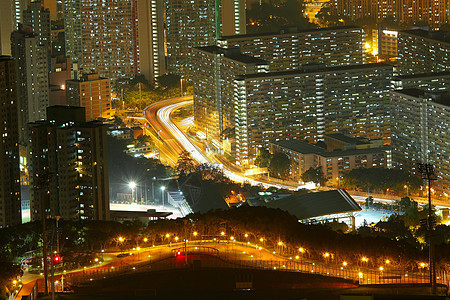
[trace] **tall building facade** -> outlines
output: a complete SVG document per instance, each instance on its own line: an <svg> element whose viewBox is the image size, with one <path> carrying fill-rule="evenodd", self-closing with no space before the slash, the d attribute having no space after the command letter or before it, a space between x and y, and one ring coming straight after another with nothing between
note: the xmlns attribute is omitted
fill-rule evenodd
<svg viewBox="0 0 450 300"><path fill-rule="evenodd" d="M166 68L164 42L164 5L163 0L133 0L129 1L123 0L117 1L113 0L103 1L73 0L64 2L66 52L73 62L74 70L73 79L79 79L83 73L97 73L101 76L113 79L132 78L139 74L143 74L149 82L155 82L157 77L166 73Z"/></svg>
<svg viewBox="0 0 450 300"><path fill-rule="evenodd" d="M418 29L414 30L400 31L398 35L398 71L400 75L448 71L450 70L450 35L444 32L431 32Z"/></svg>
<svg viewBox="0 0 450 300"><path fill-rule="evenodd" d="M50 15L50 10L43 8L43 2L39 1L31 2L27 9L23 11L23 21L25 26L29 26L35 34L39 36L39 40L42 47L43 45L47 50L47 62L50 72L51 58L51 38Z"/></svg>
<svg viewBox="0 0 450 300"><path fill-rule="evenodd" d="M31 174L30 179L32 188L31 193L31 220L40 220L44 202L46 212L52 216L60 216L66 219L86 219L109 220L109 193L107 159L106 128L102 123L94 122L85 122L85 113L83 107L59 106L48 107L47 121L34 122L30 126L32 142L30 166Z"/></svg>
<svg viewBox="0 0 450 300"><path fill-rule="evenodd" d="M17 98L16 71L13 58L5 56L0 56L0 101L2 108L0 111L0 121L1 119L0 133L2 137L2 143L0 143L0 162L2 167L0 169L0 228L15 225L21 224L21 208L20 185L19 153L18 134L18 126L17 117L18 113Z"/></svg>
<svg viewBox="0 0 450 300"><path fill-rule="evenodd" d="M18 117L19 121L19 140L26 145L29 141L27 127L27 123L42 120L46 118L46 109L49 104L48 66L48 49L40 43L39 36L33 33L28 29L22 29L12 33L11 38L12 56L16 62L16 75L18 86L17 90L19 111Z"/></svg>
<svg viewBox="0 0 450 300"><path fill-rule="evenodd" d="M191 72L192 47L215 45L217 40L220 35L220 4L219 0L195 0L191 1L179 0L168 0L166 3L166 37L167 49L168 71L181 76L184 80L190 80Z"/></svg>
<svg viewBox="0 0 450 300"><path fill-rule="evenodd" d="M167 71L165 57L164 34L164 5L163 0L137 0L137 9L139 49L139 64L140 72L149 82L155 82L159 76L166 74Z"/></svg>
<svg viewBox="0 0 450 300"><path fill-rule="evenodd" d="M51 39L50 16L50 10L43 8L43 2L39 1L31 2L27 9L23 11L23 21L24 25L29 26L35 34L39 36L40 43L45 46L50 50Z"/></svg>
<svg viewBox="0 0 450 300"><path fill-rule="evenodd" d="M215 46L193 48L194 113L197 128L212 144L217 150L222 151L223 134L235 127L234 95L234 79L237 75L258 73L263 72L269 72L269 66L266 61L241 54L238 48L234 48L226 49ZM229 147L225 152L232 151Z"/></svg>
<svg viewBox="0 0 450 300"><path fill-rule="evenodd" d="M253 162L260 147L267 147L268 143L282 139L303 139L309 142L317 142L323 140L324 134L339 132L344 132L356 137L360 137L372 139L383 139L386 144L390 144L389 105L390 80L392 76L392 67L384 64L367 64L369 65L334 67L319 69L307 69L296 71L278 72L240 76L235 79L235 95L234 99L236 144L236 162L240 164L248 164Z"/></svg>
<svg viewBox="0 0 450 300"><path fill-rule="evenodd" d="M363 49L365 42L363 28L349 26L345 27L326 28L302 31L294 30L283 30L278 33L258 34L252 34L235 36L223 37L219 39L218 45L225 48L231 48L238 47L244 55L245 54L268 61L272 72L280 71L297 70L303 65L308 64L324 64L327 66L333 66L363 64L365 63L365 56Z"/></svg>
<svg viewBox="0 0 450 300"><path fill-rule="evenodd" d="M110 117L111 101L111 86L110 79L98 77L100 75L93 73L95 74L84 74L80 80L75 79L66 81L66 101L68 106L80 106L85 108L85 118L88 122L100 118L106 118Z"/></svg>
<svg viewBox="0 0 450 300"><path fill-rule="evenodd" d="M305 139L311 142L322 141L325 133L345 132L357 137L376 139L383 139L386 144L390 144L389 117L389 93L393 70L391 66L383 64L375 64L329 67L322 65L310 65L298 70L279 72L268 72L269 68L268 63L264 60L240 54L238 50L211 46L194 49L195 67L193 75L194 89L194 118L196 126L218 151L227 152L236 159L237 164L247 164L252 163L260 147L267 147L268 143L282 139ZM233 141L226 141L226 135L232 131ZM225 142L232 142L227 151Z"/></svg>
<svg viewBox="0 0 450 300"><path fill-rule="evenodd" d="M78 65L82 64L82 58L83 52L82 47L82 19L81 8L82 0L64 0L64 21L65 43L66 55L70 58L76 69L78 69ZM74 78L77 78L77 75L74 75Z"/></svg>
<svg viewBox="0 0 450 300"><path fill-rule="evenodd" d="M81 9L82 61L83 70L87 73L95 72L101 76L113 79L122 78L132 78L139 73L138 58L137 23L136 1L118 0L99 1L77 0L81 2Z"/></svg>
<svg viewBox="0 0 450 300"><path fill-rule="evenodd" d="M392 136L393 160L400 168L407 170L412 170L416 168L416 163L430 163L435 165L436 181L433 182L433 196L439 197L443 200L448 200L450 193L450 161L449 157L450 141L450 95L447 93L430 93L417 89L404 89L406 90L393 91L391 96Z"/></svg>
<svg viewBox="0 0 450 300"><path fill-rule="evenodd" d="M449 2L445 0L363 0L330 0L331 14L338 17L346 17L355 20L362 18L373 18L378 20L382 20L387 18L391 18L396 22L408 24L412 24L420 21L428 23L429 26L434 29L438 28L449 21Z"/></svg>

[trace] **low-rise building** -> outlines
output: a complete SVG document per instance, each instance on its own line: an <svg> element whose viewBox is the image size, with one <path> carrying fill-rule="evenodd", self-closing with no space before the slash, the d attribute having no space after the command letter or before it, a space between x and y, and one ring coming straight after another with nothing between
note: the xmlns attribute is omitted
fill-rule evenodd
<svg viewBox="0 0 450 300"><path fill-rule="evenodd" d="M315 168L320 167L327 180L332 183L338 185L344 173L353 169L362 168L380 167L384 168L391 167L391 160L390 147L386 146L374 147L366 147L371 144L368 142L365 147L359 147L363 143L354 145L356 147L351 147L340 149L334 144L331 144L331 150L303 141L296 140L273 141L270 145L271 152L279 152L284 153L291 159L290 174L290 179L295 181L302 182L301 178L302 174L311 168Z"/></svg>

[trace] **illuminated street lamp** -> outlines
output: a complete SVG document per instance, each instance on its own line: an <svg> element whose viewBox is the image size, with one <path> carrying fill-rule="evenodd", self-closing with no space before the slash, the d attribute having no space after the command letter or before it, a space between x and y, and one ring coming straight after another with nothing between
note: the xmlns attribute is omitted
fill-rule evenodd
<svg viewBox="0 0 450 300"><path fill-rule="evenodd" d="M146 237L142 240L145 242L149 241L148 240L148 238Z"/></svg>
<svg viewBox="0 0 450 300"><path fill-rule="evenodd" d="M136 184L136 183L132 181L132 182L129 183L129 187L131 188L131 192L132 194L131 193L132 199L131 197L131 202L134 203L134 195Z"/></svg>
<svg viewBox="0 0 450 300"><path fill-rule="evenodd" d="M298 249L300 253L304 253L305 251L306 250L302 247L301 247Z"/></svg>
<svg viewBox="0 0 450 300"><path fill-rule="evenodd" d="M368 262L368 258L366 257L362 257L361 261L362 259L362 262Z"/></svg>
<svg viewBox="0 0 450 300"><path fill-rule="evenodd" d="M166 188L165 186L161 186L162 196L162 204L164 208L164 192Z"/></svg>
<svg viewBox="0 0 450 300"><path fill-rule="evenodd" d="M348 264L345 260L342 264L345 268Z"/></svg>
<svg viewBox="0 0 450 300"><path fill-rule="evenodd" d="M385 262L387 264L391 263L389 262L391 261L387 259Z"/></svg>

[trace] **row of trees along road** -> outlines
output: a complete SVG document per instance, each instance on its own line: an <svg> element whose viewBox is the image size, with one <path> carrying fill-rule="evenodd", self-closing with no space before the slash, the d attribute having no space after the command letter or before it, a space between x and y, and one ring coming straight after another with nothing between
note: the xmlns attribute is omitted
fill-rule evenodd
<svg viewBox="0 0 450 300"><path fill-rule="evenodd" d="M289 174L290 166L291 162L289 158L286 154L279 152L271 153L267 150L262 148L258 152L255 161L255 165L261 168L267 168L269 172L270 176L275 177L282 179L286 179Z"/></svg>

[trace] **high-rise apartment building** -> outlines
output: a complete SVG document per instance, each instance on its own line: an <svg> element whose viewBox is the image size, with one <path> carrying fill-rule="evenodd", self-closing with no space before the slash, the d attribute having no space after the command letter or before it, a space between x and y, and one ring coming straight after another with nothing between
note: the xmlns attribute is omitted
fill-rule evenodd
<svg viewBox="0 0 450 300"><path fill-rule="evenodd" d="M164 5L163 0L137 0L137 9L139 49L139 62L140 72L149 82L155 82L158 77L166 73L166 67L164 41Z"/></svg>
<svg viewBox="0 0 450 300"><path fill-rule="evenodd" d="M139 73L138 57L137 24L137 20L136 1L118 0L111 0L100 2L94 2L86 0L76 0L81 2L81 8L82 60L82 66L85 73L95 72L101 76L113 79L122 78L132 78Z"/></svg>
<svg viewBox="0 0 450 300"><path fill-rule="evenodd" d="M66 54L71 60L77 70L80 63L81 65L83 53L82 47L82 19L81 8L82 0L64 0L64 21L65 43ZM77 78L77 74L74 74L73 78Z"/></svg>
<svg viewBox="0 0 450 300"><path fill-rule="evenodd" d="M390 18L397 22L411 25L420 21L428 23L431 28L435 29L447 23L449 19L449 4L447 0L363 0L330 0L331 14L337 17L345 17L354 20L362 18L373 18L379 20Z"/></svg>
<svg viewBox="0 0 450 300"><path fill-rule="evenodd" d="M20 185L19 153L18 134L18 126L17 117L18 113L17 100L16 68L12 59L6 56L0 56L0 101L1 105L0 116L1 123L0 132L2 139L2 143L0 143L0 162L1 166L0 171L0 228L15 225L21 224L21 208Z"/></svg>
<svg viewBox="0 0 450 300"><path fill-rule="evenodd" d="M308 64L315 64L319 63L328 66L335 66L361 64L365 64L365 54L363 50L365 42L363 29L358 27L346 26L342 27L326 28L299 31L295 29L288 29L282 30L278 33L257 34L253 34L233 36L226 36L219 39L218 45L225 48L229 48L238 47L244 55L245 54L268 61L272 72L280 71L297 70L303 65Z"/></svg>
<svg viewBox="0 0 450 300"><path fill-rule="evenodd" d="M76 0L72 1L65 1L64 10L66 49L67 54L74 64L74 71L73 78L79 79L83 73L97 73L101 76L112 79L132 78L139 74L143 74L149 82L155 82L156 78L166 73L166 68L164 42L164 9L163 0L134 0L130 1L122 0L118 1L112 0L101 2L94 2L86 0Z"/></svg>
<svg viewBox="0 0 450 300"><path fill-rule="evenodd" d="M191 48L196 47L201 47L215 45L220 36L225 35L246 34L246 17L245 12L246 4L246 0L194 0L190 1L178 0L168 0L166 3L166 28L167 50L168 69L169 73L179 74L185 80L191 80L192 54Z"/></svg>
<svg viewBox="0 0 450 300"><path fill-rule="evenodd" d="M191 70L192 48L206 46L215 45L217 40L220 35L220 7L219 0L194 0L190 1L180 0L168 0L166 3L166 31L167 49L168 69L170 73L178 74L186 80L190 80Z"/></svg>
<svg viewBox="0 0 450 300"><path fill-rule="evenodd" d="M391 127L392 137L393 161L401 168L407 170L412 170L416 168L416 163L430 163L435 165L435 171L437 180L433 182L433 197L437 197L447 201L450 194L450 161L449 157L450 145L450 95L447 93L430 93L417 89L404 89L406 90L393 91L391 98L391 115L392 123Z"/></svg>
<svg viewBox="0 0 450 300"><path fill-rule="evenodd" d="M80 80L75 79L66 81L66 101L69 106L80 106L85 108L85 118L88 122L100 118L106 118L110 117L111 101L111 88L110 79L99 77L99 75L94 73L95 74L84 74Z"/></svg>
<svg viewBox="0 0 450 300"><path fill-rule="evenodd" d="M35 122L30 125L32 142L30 166L31 174L30 179L32 188L31 193L31 217L33 221L41 218L42 203L44 203L46 211L52 216L60 216L67 219L82 219L109 220L109 193L107 159L106 128L101 122L85 122L85 113L83 107L59 106L53 106L48 108L46 121Z"/></svg>
<svg viewBox="0 0 450 300"><path fill-rule="evenodd" d="M398 71L400 75L435 72L446 71L450 71L450 35L445 32L431 32L418 29L416 30L399 31L398 40Z"/></svg>
<svg viewBox="0 0 450 300"><path fill-rule="evenodd" d="M234 96L236 147L236 162L240 164L252 163L260 147L267 147L268 143L282 139L304 139L310 142L322 141L325 133L344 132L356 137L362 137L372 139L383 139L387 145L390 141L389 116L389 98L390 80L392 76L392 67L384 64L370 64L349 66L322 68L306 68L302 70L238 76L235 80L235 98Z"/></svg>
<svg viewBox="0 0 450 300"><path fill-rule="evenodd" d="M50 18L50 14L49 10L43 7L43 2L39 1L31 2L27 9L23 11L23 21L24 25L29 26L35 34L39 36L39 40L41 44L46 46L50 51L51 37Z"/></svg>
<svg viewBox="0 0 450 300"><path fill-rule="evenodd" d="M237 49L225 49L217 47L203 47L194 49L195 67L193 75L194 89L194 118L196 126L219 152L223 151L235 157L238 164L247 164L252 162L260 147L267 147L268 143L276 140L296 138L316 142L322 140L325 133L345 132L357 137L376 139L383 139L386 144L390 143L389 122L389 99L390 81L392 77L392 67L384 64L376 64L329 67L322 65L305 66L300 70L268 73L268 65L266 61L240 54ZM233 136L233 141L227 140L227 135ZM232 144L226 148L226 142Z"/></svg>
<svg viewBox="0 0 450 300"><path fill-rule="evenodd" d="M215 46L208 46L193 49L193 61L194 103L194 116L197 128L214 147L218 150L222 150L222 144L226 139L221 138L223 134L235 127L234 95L234 79L237 75L258 73L263 72L269 72L269 67L266 61L246 55L240 53L239 49L235 48L226 49ZM228 152L232 150L225 146L223 151Z"/></svg>
<svg viewBox="0 0 450 300"><path fill-rule="evenodd" d="M46 109L49 104L48 66L48 49L40 43L39 36L31 32L31 28L23 28L12 33L11 38L12 56L16 62L16 76L18 84L18 91L17 89L19 113L18 115L19 123L19 141L25 144L29 143L27 127L27 123L45 119L46 115Z"/></svg>
<svg viewBox="0 0 450 300"><path fill-rule="evenodd" d="M43 45L47 50L47 58L49 70L50 72L51 58L51 39L50 16L50 10L43 8L43 2L39 1L31 2L28 9L24 10L23 15L23 19L24 25L30 27L35 34L39 36L39 40L42 47Z"/></svg>

